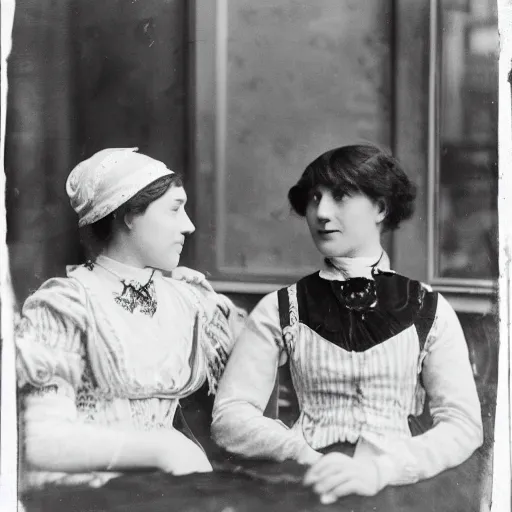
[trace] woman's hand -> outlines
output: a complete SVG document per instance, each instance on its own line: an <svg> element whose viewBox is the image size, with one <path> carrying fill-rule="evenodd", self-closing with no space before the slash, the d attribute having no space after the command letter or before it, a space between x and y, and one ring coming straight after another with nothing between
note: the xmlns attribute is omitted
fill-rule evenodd
<svg viewBox="0 0 512 512"><path fill-rule="evenodd" d="M173 279L186 281L186 282L200 285L208 291L214 291L211 285L207 280L205 275L198 271L189 268L187 267L181 266L176 268L171 272L171 276Z"/></svg>
<svg viewBox="0 0 512 512"><path fill-rule="evenodd" d="M316 451L307 444L300 452L297 461L300 464L307 465L311 466L321 459L323 456L321 453Z"/></svg>
<svg viewBox="0 0 512 512"><path fill-rule="evenodd" d="M165 439L156 447L157 451L157 466L161 471L178 475L193 473L212 472L212 467L206 455L201 448L182 434L176 431L172 437Z"/></svg>
<svg viewBox="0 0 512 512"><path fill-rule="evenodd" d="M340 453L331 453L324 456L309 469L304 478L304 485L311 486L320 497L323 504L333 503L340 497L352 494L367 496L375 495L380 490L379 477L377 466L371 458L365 458L355 459Z"/></svg>

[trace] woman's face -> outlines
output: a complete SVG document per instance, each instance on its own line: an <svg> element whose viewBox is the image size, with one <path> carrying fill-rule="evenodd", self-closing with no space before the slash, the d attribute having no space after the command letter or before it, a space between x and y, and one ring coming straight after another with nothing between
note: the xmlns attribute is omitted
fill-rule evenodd
<svg viewBox="0 0 512 512"><path fill-rule="evenodd" d="M184 188L171 186L164 195L151 203L144 213L134 215L127 219L127 224L130 229L130 242L138 260L142 266L157 268L166 271L171 271L178 266L179 261L186 235L190 234L196 229L185 211L187 197Z"/></svg>
<svg viewBox="0 0 512 512"><path fill-rule="evenodd" d="M313 192L306 209L306 218L312 237L317 248L325 257L348 257L373 256L380 248L380 223L384 220L385 212L373 201L362 193L355 193L338 198L334 197L330 189L320 185Z"/></svg>

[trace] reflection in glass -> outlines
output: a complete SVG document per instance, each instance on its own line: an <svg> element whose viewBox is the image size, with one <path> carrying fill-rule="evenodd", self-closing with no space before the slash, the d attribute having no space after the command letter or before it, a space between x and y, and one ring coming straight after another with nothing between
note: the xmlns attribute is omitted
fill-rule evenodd
<svg viewBox="0 0 512 512"><path fill-rule="evenodd" d="M498 44L497 12L495 2L491 0L441 0L440 19L441 56L440 97L440 153L436 218L438 228L436 236L438 258L435 277L473 279L493 279L498 275L497 200Z"/></svg>

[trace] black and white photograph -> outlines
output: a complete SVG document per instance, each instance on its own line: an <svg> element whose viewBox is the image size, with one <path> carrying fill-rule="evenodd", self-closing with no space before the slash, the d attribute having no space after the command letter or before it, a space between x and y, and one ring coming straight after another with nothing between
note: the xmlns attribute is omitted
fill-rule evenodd
<svg viewBox="0 0 512 512"><path fill-rule="evenodd" d="M510 330L512 319L512 218L505 210L512 192L512 0L2 0L1 125L2 189L0 267L1 317L0 510L29 512L503 512L511 507Z"/></svg>

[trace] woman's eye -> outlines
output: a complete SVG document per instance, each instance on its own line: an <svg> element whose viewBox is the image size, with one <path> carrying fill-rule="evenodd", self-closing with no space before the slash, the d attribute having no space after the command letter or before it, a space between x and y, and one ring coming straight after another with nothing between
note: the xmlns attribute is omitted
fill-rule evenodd
<svg viewBox="0 0 512 512"><path fill-rule="evenodd" d="M321 199L321 193L319 192L314 192L311 197L311 201L315 203L319 203Z"/></svg>
<svg viewBox="0 0 512 512"><path fill-rule="evenodd" d="M349 194L345 192L338 192L333 194L333 199L337 202L341 202L349 196Z"/></svg>

